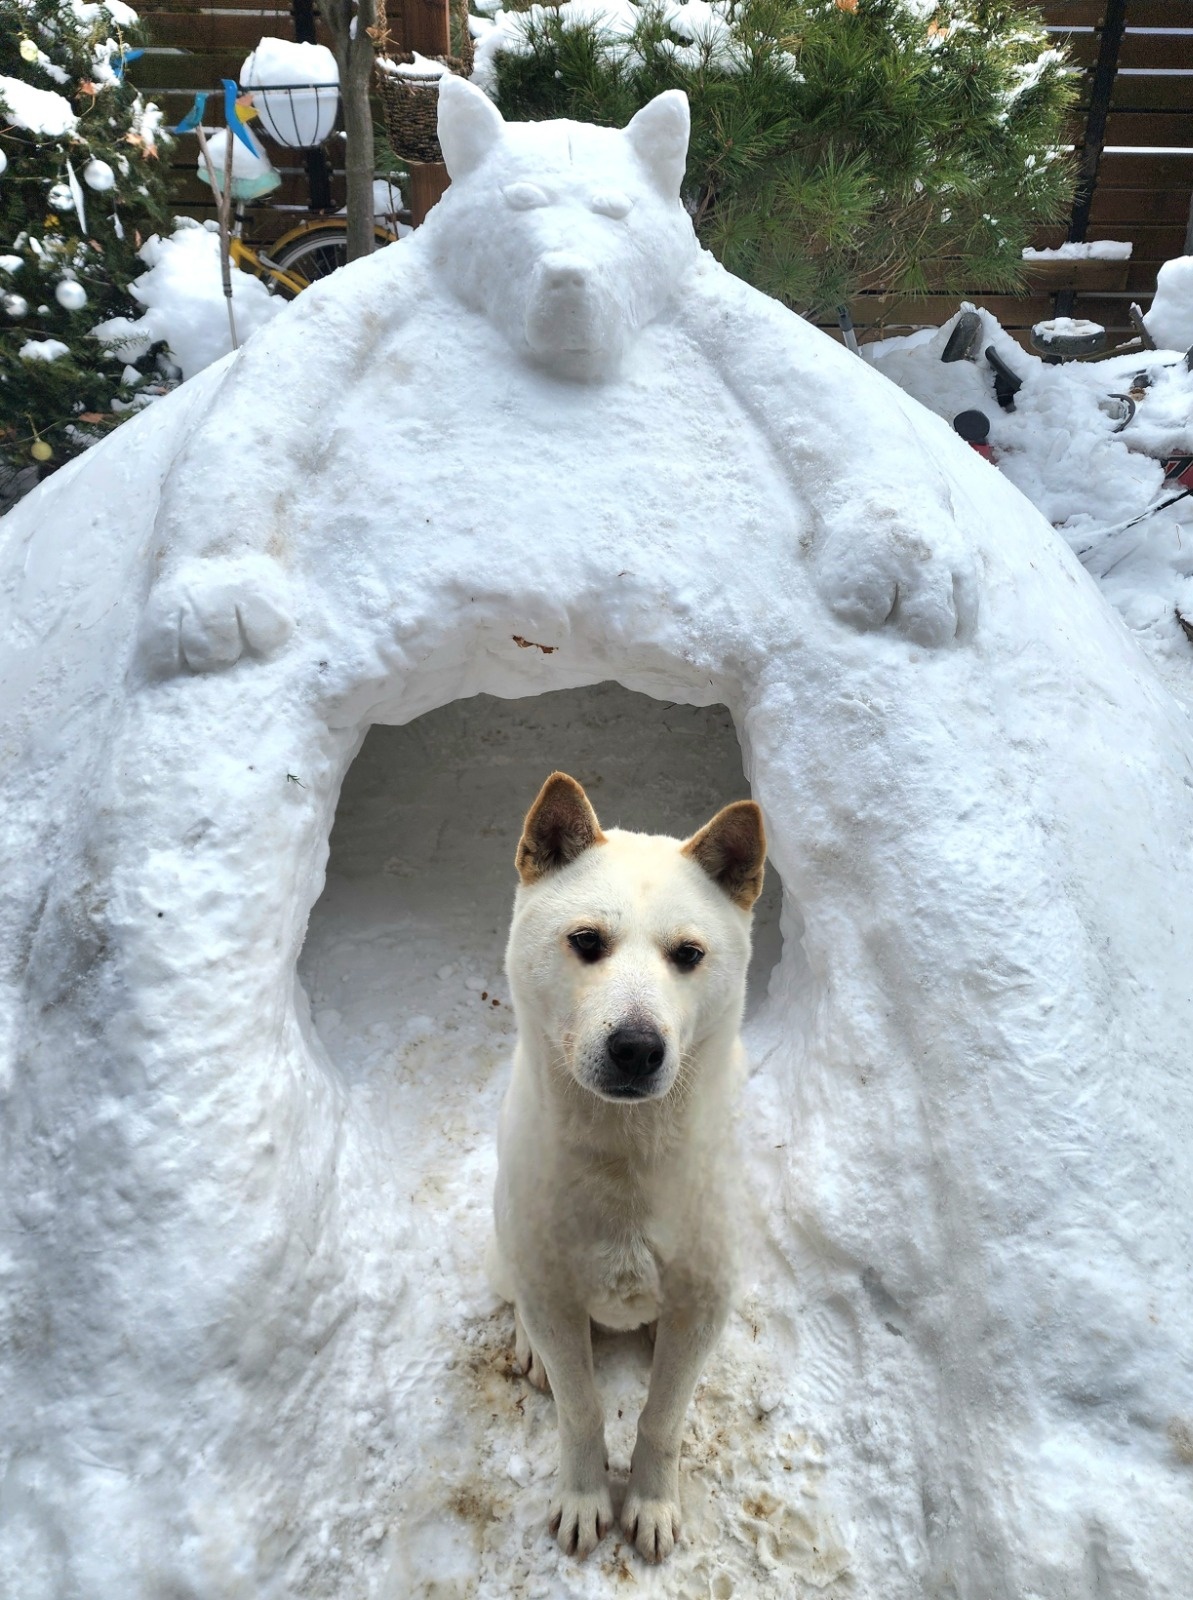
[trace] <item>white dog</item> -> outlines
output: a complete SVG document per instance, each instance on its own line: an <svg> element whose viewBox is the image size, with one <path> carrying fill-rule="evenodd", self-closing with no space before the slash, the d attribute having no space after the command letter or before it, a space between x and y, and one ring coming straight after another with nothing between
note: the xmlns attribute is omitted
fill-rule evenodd
<svg viewBox="0 0 1193 1600"><path fill-rule="evenodd" d="M616 1331L657 1323L648 1400L641 1414L621 1522L628 1537L648 1560L668 1556L679 1532L679 1458L684 1418L703 1365L726 1319L734 1274L732 1101L741 1062L739 1035L751 938L751 910L762 886L766 846L761 813L753 801L732 803L688 841L614 830L605 835L581 786L563 773L550 776L527 816L517 854L518 888L507 954L507 971L520 1035L501 1119L491 1274L495 1289L515 1305L516 1355L522 1373L555 1396L560 1436L560 1477L550 1522L564 1552L585 1557L612 1526L602 1407L594 1383L591 1322Z"/></svg>

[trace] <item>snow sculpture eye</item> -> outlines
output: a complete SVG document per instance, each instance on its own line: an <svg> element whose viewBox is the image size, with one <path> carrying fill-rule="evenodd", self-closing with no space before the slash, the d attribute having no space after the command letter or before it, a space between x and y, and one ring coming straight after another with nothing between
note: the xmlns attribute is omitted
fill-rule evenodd
<svg viewBox="0 0 1193 1600"><path fill-rule="evenodd" d="M515 210L524 211L544 207L550 205L550 197L537 185L520 180L503 188L503 195L508 205Z"/></svg>
<svg viewBox="0 0 1193 1600"><path fill-rule="evenodd" d="M594 193L589 201L591 211L620 221L628 215L634 204L632 199L619 190L603 190Z"/></svg>

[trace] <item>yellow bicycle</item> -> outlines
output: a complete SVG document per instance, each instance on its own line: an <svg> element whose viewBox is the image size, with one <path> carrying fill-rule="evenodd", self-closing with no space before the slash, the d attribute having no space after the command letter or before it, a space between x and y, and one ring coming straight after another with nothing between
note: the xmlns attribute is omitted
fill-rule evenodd
<svg viewBox="0 0 1193 1600"><path fill-rule="evenodd" d="M291 300L317 280L329 275L347 262L347 230L343 220L335 217L315 219L302 223L271 243L267 249L246 239L243 232L245 207L238 204L229 244L231 260L239 267L254 274L273 292ZM398 235L380 224L375 224L376 248L393 242Z"/></svg>

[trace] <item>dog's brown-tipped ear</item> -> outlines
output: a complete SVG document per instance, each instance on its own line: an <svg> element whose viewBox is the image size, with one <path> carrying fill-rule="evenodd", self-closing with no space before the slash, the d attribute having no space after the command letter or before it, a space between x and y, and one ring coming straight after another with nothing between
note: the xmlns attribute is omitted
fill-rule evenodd
<svg viewBox="0 0 1193 1600"><path fill-rule="evenodd" d="M739 801L726 806L710 822L683 845L681 853L691 858L744 910L750 910L762 891L767 844L761 810L754 801Z"/></svg>
<svg viewBox="0 0 1193 1600"><path fill-rule="evenodd" d="M567 865L591 846L606 842L597 818L581 784L563 772L555 772L547 780L527 815L516 855L516 866L523 885L534 884L547 873Z"/></svg>

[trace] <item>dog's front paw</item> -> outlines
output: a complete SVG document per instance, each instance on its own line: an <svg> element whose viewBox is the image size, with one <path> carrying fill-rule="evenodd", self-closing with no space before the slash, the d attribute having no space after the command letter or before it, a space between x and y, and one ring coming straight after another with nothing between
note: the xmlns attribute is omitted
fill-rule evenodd
<svg viewBox="0 0 1193 1600"><path fill-rule="evenodd" d="M678 1500L643 1498L631 1486L622 1510L621 1529L643 1558L654 1563L663 1561L670 1555L678 1539L680 1530L680 1508Z"/></svg>
<svg viewBox="0 0 1193 1600"><path fill-rule="evenodd" d="M515 1370L536 1388L545 1393L551 1393L550 1382L542 1361L532 1346L518 1313L515 1308Z"/></svg>
<svg viewBox="0 0 1193 1600"><path fill-rule="evenodd" d="M251 554L228 560L199 560L158 584L151 593L141 625L139 642L142 663L151 677L166 678L182 672L207 672L234 664L242 655L271 656L287 641L294 627L287 584L278 566L266 557Z"/></svg>
<svg viewBox="0 0 1193 1600"><path fill-rule="evenodd" d="M832 527L816 562L817 586L836 617L862 631L889 626L921 646L938 647L970 635L977 618L977 582L973 564L954 529L938 516L913 519L893 508L873 501L860 505L848 524Z"/></svg>
<svg viewBox="0 0 1193 1600"><path fill-rule="evenodd" d="M563 1553L584 1559L607 1534L613 1525L612 1503L606 1485L598 1490L586 1493L564 1491L552 1505L549 1525Z"/></svg>

